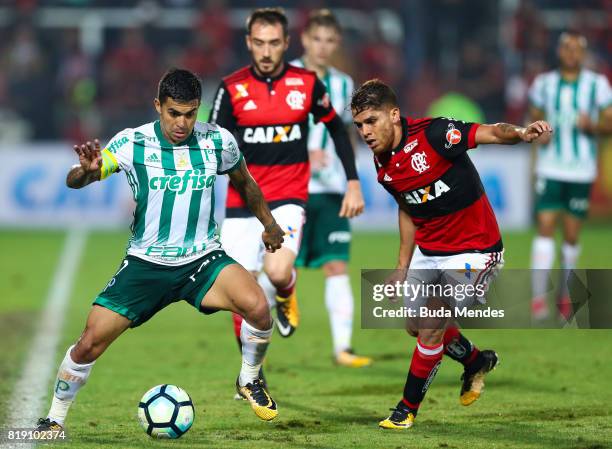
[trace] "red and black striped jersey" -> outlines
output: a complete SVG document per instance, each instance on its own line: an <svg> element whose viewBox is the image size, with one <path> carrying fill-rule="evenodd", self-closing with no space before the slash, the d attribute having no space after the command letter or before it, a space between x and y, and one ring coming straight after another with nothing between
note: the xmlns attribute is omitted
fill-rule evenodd
<svg viewBox="0 0 612 449"><path fill-rule="evenodd" d="M307 188L310 175L307 144L309 114L313 115L315 122L329 123L336 115L324 85L317 77L315 72L285 64L283 72L276 77L261 77L249 65L224 78L216 94L210 117L210 121L230 130L235 134L250 172L262 191L271 208L290 203L304 205L309 197ZM251 215L239 194L230 183L226 204L228 217L246 216Z"/></svg>
<svg viewBox="0 0 612 449"><path fill-rule="evenodd" d="M400 207L408 213L416 227L415 242L425 255L446 255L467 252L483 252L502 251L502 241L494 213L486 195L480 178L466 151L475 147L475 136L478 124L443 118L410 119L402 118L402 138L399 145L391 151L374 157L379 182L396 198Z"/></svg>

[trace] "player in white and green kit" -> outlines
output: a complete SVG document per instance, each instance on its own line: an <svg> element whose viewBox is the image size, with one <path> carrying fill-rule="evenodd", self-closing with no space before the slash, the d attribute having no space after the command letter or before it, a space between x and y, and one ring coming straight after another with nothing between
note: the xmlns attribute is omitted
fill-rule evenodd
<svg viewBox="0 0 612 449"><path fill-rule="evenodd" d="M582 67L587 45L585 37L577 33L566 32L560 36L558 50L560 65L559 69L536 76L529 92L531 120L547 120L555 131L549 139L539 142L535 185L538 234L534 240L532 249L533 287L532 314L537 319L544 319L549 315L546 296L548 274L553 265L555 256L554 233L557 220L562 216L563 236L561 267L566 271L575 268L580 250L578 242L580 227L588 212L590 191L597 174L597 137L612 132L612 92L606 77ZM562 281L563 286L557 299L560 316L567 319L571 314L571 306L566 287Z"/></svg>
<svg viewBox="0 0 612 449"><path fill-rule="evenodd" d="M302 237L302 242L296 264L298 266L323 269L326 278L325 293L325 302L330 317L335 361L342 366L357 367L371 365L371 358L354 355L351 348L354 302L347 267L351 237L349 219L338 216L346 189L346 178L328 131L322 124L315 124L311 118L308 145L311 167L311 177L308 188L309 196L306 211L306 221ZM341 29L337 20L329 10L314 10L309 17L301 37L305 53L300 59L294 60L290 64L313 70L324 83L329 94L332 105L348 126L352 124L352 115L348 108L354 85L350 76L332 67L330 63L341 40Z"/></svg>
<svg viewBox="0 0 612 449"><path fill-rule="evenodd" d="M226 309L243 316L241 332L242 367L236 382L238 393L248 400L259 418L271 420L278 414L276 406L259 378L259 370L269 342L273 327L264 293L249 273L226 254L220 246L214 214L214 186L218 175L228 174L230 179L264 227L262 238L267 249L273 252L281 247L284 232L276 223L258 187L248 171L233 136L225 128L195 121L201 97L201 84L196 76L185 70L172 69L161 79L155 105L160 117L157 121L119 132L102 151L97 141L74 147L80 162L67 175L67 185L72 188L81 188L95 181L103 180L115 172L123 171L132 190L136 204L127 253L115 274L94 301L83 332L77 342L69 348L59 368L54 387L52 404L47 417L38 421L38 430L60 430L76 394L86 382L94 363L113 341L128 328L139 326L169 304L184 299L204 314Z"/></svg>

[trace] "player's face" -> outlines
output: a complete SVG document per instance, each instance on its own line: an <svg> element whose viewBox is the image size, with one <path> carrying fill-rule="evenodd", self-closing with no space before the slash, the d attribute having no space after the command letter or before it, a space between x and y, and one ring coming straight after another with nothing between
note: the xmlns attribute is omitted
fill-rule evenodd
<svg viewBox="0 0 612 449"><path fill-rule="evenodd" d="M258 21L252 25L250 34L246 36L247 46L251 54L254 67L257 73L262 76L277 76L282 71L284 59L284 55L289 45L289 37L284 35L281 23L271 24Z"/></svg>
<svg viewBox="0 0 612 449"><path fill-rule="evenodd" d="M566 36L560 43L558 50L558 54L562 68L569 70L576 70L580 68L585 56L585 49L584 42L580 37L574 36Z"/></svg>
<svg viewBox="0 0 612 449"><path fill-rule="evenodd" d="M376 109L368 108L356 114L353 111L353 121L357 128L360 135L371 150L376 154L380 154L389 151L397 145L401 136L401 125L399 108L390 108ZM400 123L399 133L399 137L397 127Z"/></svg>
<svg viewBox="0 0 612 449"><path fill-rule="evenodd" d="M334 28L322 26L314 26L302 34L302 44L304 48L306 58L312 63L318 66L323 67L330 65L331 59L337 49L340 42L340 35Z"/></svg>
<svg viewBox="0 0 612 449"><path fill-rule="evenodd" d="M177 144L185 140L192 132L196 122L198 109L200 104L200 100L192 100L188 102L178 102L171 98L167 98L162 104L156 97L155 102L156 111L160 114L160 125L165 138L172 144Z"/></svg>

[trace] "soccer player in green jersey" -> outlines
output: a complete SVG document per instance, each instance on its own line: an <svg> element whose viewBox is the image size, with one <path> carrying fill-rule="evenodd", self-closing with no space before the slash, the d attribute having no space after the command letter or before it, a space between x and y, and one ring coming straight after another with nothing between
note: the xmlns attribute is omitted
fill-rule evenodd
<svg viewBox="0 0 612 449"><path fill-rule="evenodd" d="M296 264L303 267L321 268L325 276L325 301L330 321L335 362L339 365L358 368L372 364L370 358L353 354L351 342L353 325L354 301L347 266L351 236L349 219L339 215L346 186L346 179L340 160L336 154L333 140L323 124L315 124L311 116L309 125L308 148L311 165L311 178L308 185L309 197L306 209L306 218L299 255ZM341 42L341 27L335 16L328 9L314 10L306 22L301 38L304 51L302 57L291 62L295 66L303 67L316 72L320 80L324 83L333 106L348 127L352 124L352 117L348 107L354 84L351 76L331 66L331 62Z"/></svg>
<svg viewBox="0 0 612 449"><path fill-rule="evenodd" d="M561 249L561 264L566 276L569 269L575 269L580 250L579 234L582 223L588 212L591 188L597 174L597 139L600 135L612 133L612 92L606 76L583 68L587 47L586 37L574 32L561 33L558 45L559 68L536 77L529 91L531 121L546 119L556 130L554 134L539 140L535 185L538 234L533 241L532 252L533 283L532 316L537 319L545 319L549 314L546 298L549 271L553 266L555 255L554 233L557 221L562 217L563 241ZM563 281L557 300L560 317L566 319L570 317L572 312L566 286Z"/></svg>
<svg viewBox="0 0 612 449"><path fill-rule="evenodd" d="M95 362L111 343L127 329L141 325L166 306L177 301L184 300L206 315L223 309L241 315L242 368L236 382L238 393L248 401L259 418L271 421L279 412L258 374L272 334L273 325L264 293L250 274L226 254L220 244L214 214L214 187L217 176L226 174L262 225L262 239L268 251L273 252L281 247L284 232L277 224L256 183L250 175L232 134L220 126L196 121L201 95L201 84L198 78L186 70L172 69L162 77L154 104L159 116L157 121L121 131L101 150L98 140L73 147L81 162L69 171L66 184L72 188L81 188L121 170L125 173L136 203L127 254L115 274L94 301L83 332L75 344L68 349L59 368L53 391L52 403L47 417L38 421L38 430L62 430L69 408L81 387L86 383Z"/></svg>

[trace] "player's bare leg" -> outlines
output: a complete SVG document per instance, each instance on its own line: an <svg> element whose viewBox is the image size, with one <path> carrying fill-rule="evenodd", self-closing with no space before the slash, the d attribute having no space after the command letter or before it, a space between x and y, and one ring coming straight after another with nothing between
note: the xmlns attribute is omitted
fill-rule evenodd
<svg viewBox="0 0 612 449"><path fill-rule="evenodd" d="M267 302L263 292L251 274L238 264L232 264L223 268L210 290L206 294L201 302L202 307L231 311L242 316L240 335L242 346L242 366L236 384L238 393L248 401L258 417L263 420L273 420L278 414L276 402L272 399L259 376L260 369L271 338L273 326Z"/></svg>
<svg viewBox="0 0 612 449"><path fill-rule="evenodd" d="M326 280L325 287L325 301L329 316L334 350L334 360L336 364L347 367L358 368L371 365L373 359L354 354L351 345L354 308L354 301L347 268L347 263L343 260L333 260L325 263L322 267Z"/></svg>
<svg viewBox="0 0 612 449"><path fill-rule="evenodd" d="M537 320L546 319L549 315L547 299L548 282L550 271L554 263L555 251L554 235L556 223L559 215L557 211L549 210L551 211L540 211L537 215L537 229L538 235L534 238L531 257L532 279L532 317Z"/></svg>
<svg viewBox="0 0 612 449"><path fill-rule="evenodd" d="M299 311L296 292L296 285L297 273L294 267L295 260L297 256L293 251L283 246L281 249L273 253L267 253L264 258L264 271L267 275L271 283L276 289L277 326L282 337L290 337L299 325Z"/></svg>
<svg viewBox="0 0 612 449"><path fill-rule="evenodd" d="M568 289L567 284L570 271L576 268L578 258L580 253L579 236L582 224L582 220L575 216L567 213L563 215L563 242L561 250L561 258L562 276L559 293L557 300L557 307L559 314L559 318L566 321L570 319L573 311Z"/></svg>
<svg viewBox="0 0 612 449"><path fill-rule="evenodd" d="M109 347L112 342L128 328L131 322L125 317L115 312L100 306L94 305L91 310L87 319L86 326L77 343L68 349L64 358L60 365L54 385L53 397L51 407L46 418L41 418L38 423L38 430L58 430L63 427L69 409L81 387L86 383L94 363L105 350Z"/></svg>

